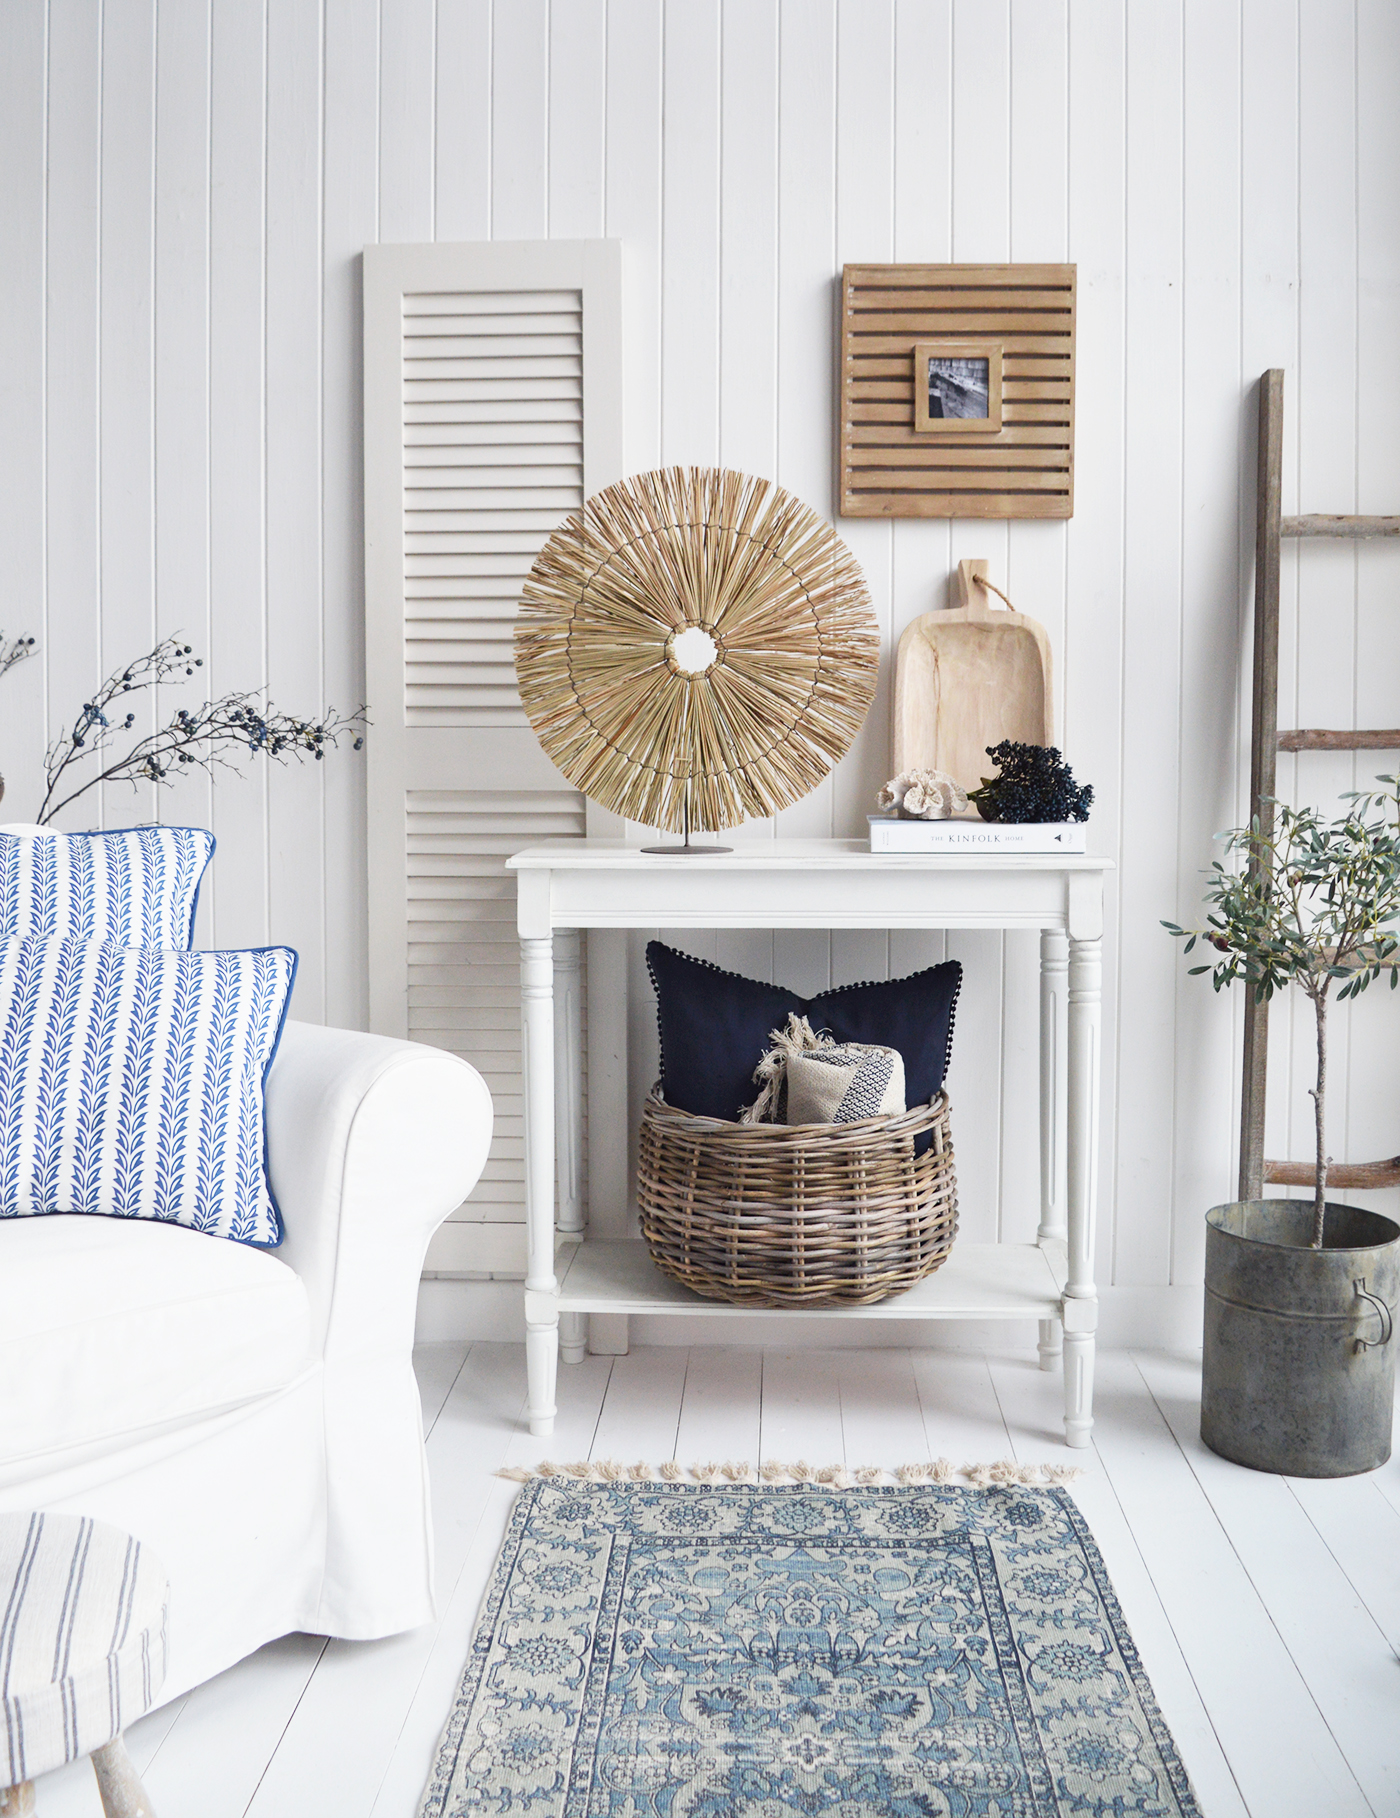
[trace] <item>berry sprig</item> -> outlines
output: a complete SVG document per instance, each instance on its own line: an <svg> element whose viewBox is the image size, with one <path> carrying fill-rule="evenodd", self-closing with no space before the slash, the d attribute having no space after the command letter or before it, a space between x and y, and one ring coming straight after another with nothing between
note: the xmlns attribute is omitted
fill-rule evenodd
<svg viewBox="0 0 1400 1818"><path fill-rule="evenodd" d="M967 793L984 821L1016 824L1086 822L1094 793L1092 785L1077 785L1058 748L1005 740L985 750L1000 769L996 778L982 778L982 788Z"/></svg>
<svg viewBox="0 0 1400 1818"><path fill-rule="evenodd" d="M332 709L312 719L279 711L258 692L235 691L191 708L176 708L167 723L138 738L119 754L113 748L137 727L137 713L126 709L125 697L193 676L203 662L186 642L172 636L127 666L110 674L79 712L71 728L54 740L45 757L46 792L35 820L46 825L69 803L101 783L168 784L188 766L211 772L245 755L267 757L283 764L308 757L318 762L345 737L356 751L362 748L367 720L364 706L345 716Z"/></svg>

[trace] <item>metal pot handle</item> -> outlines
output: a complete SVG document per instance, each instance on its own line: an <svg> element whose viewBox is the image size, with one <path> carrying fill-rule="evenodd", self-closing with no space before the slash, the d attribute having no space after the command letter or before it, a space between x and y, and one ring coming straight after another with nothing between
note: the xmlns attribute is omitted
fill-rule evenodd
<svg viewBox="0 0 1400 1818"><path fill-rule="evenodd" d="M1393 1332L1393 1320L1389 1307L1381 1298L1368 1291L1364 1277L1354 1281L1354 1290L1358 1298L1369 1303L1379 1314L1382 1324L1382 1335L1378 1340L1370 1341L1358 1336L1355 1342L1355 1349L1358 1353L1365 1348L1382 1347L1389 1342Z"/></svg>

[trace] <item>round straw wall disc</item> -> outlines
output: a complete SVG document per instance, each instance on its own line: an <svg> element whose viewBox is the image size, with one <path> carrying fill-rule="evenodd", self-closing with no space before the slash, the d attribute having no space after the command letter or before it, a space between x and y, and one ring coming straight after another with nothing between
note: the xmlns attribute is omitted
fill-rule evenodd
<svg viewBox="0 0 1400 1818"><path fill-rule="evenodd" d="M632 821L673 832L690 827L714 831L784 808L808 794L848 749L874 698L880 639L861 568L831 525L774 483L728 470L672 467L635 476L595 495L551 536L536 560L524 590L514 640L521 701L547 755L585 795Z"/></svg>

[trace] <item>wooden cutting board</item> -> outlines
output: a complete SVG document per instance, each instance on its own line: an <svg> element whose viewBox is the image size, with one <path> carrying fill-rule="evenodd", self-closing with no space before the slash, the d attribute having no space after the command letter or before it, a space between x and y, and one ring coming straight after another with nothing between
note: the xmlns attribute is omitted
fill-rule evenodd
<svg viewBox="0 0 1400 1818"><path fill-rule="evenodd" d="M975 789L994 768L985 748L1005 739L1044 745L1053 744L1052 660L1048 634L1039 621L1017 611L992 607L992 597L984 582L988 564L981 559L960 561L957 575L958 607L922 614L905 630L898 647L895 690L893 772L932 767L953 776L966 790Z"/></svg>

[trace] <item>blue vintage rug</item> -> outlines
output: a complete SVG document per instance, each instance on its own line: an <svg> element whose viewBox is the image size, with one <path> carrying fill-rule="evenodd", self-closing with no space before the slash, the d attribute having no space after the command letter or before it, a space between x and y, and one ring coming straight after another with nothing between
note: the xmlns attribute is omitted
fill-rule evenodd
<svg viewBox="0 0 1400 1818"><path fill-rule="evenodd" d="M1189 1782L1139 1661L1094 1541L1064 1489L652 1483L583 1483L535 1478L520 1493L419 1818L512 1814L540 1818L1160 1818L1199 1818Z"/></svg>

